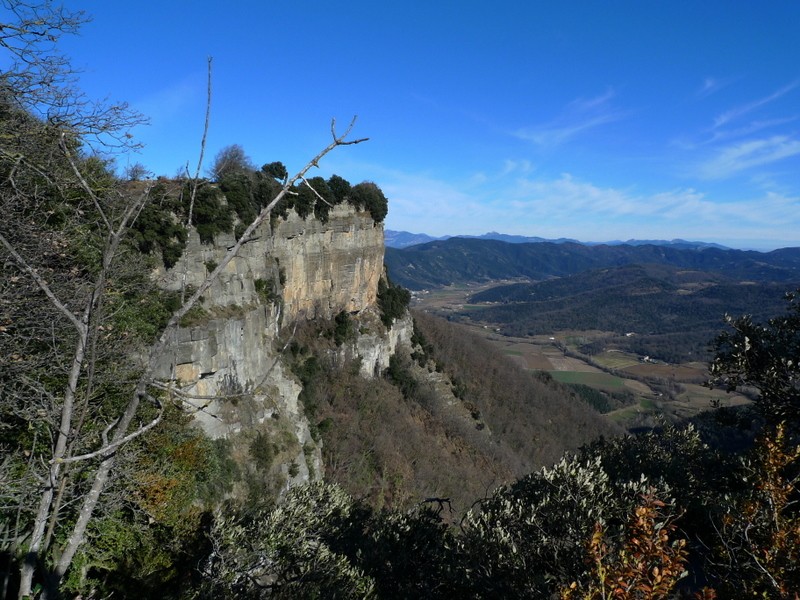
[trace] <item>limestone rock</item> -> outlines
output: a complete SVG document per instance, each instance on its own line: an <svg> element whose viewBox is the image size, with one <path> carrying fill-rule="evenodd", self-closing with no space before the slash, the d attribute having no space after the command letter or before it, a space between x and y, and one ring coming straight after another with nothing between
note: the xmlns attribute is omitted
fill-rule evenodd
<svg viewBox="0 0 800 600"><path fill-rule="evenodd" d="M409 345L413 327L410 316L397 321L387 334L375 307L378 283L383 271L383 226L374 223L368 213L358 212L347 204L332 208L327 223L311 218L304 220L293 211L273 228L265 222L212 284L201 302L204 313L195 318L191 325L178 329L165 351L157 377L170 382L195 409L196 421L210 437L230 440L233 452L245 466L249 477L276 482L271 492L279 494L293 484L318 479L323 471L320 444L311 437L309 424L298 399L302 387L281 363L278 336L297 320L330 319L343 310L357 316L362 329L351 350L361 357L362 374L369 377L383 372L399 343ZM218 235L213 244L203 244L192 230L184 254L171 270L160 269L153 275L163 288L174 291L199 286L235 242L231 235ZM270 452L260 452L262 465L251 459L256 445L260 444Z"/></svg>

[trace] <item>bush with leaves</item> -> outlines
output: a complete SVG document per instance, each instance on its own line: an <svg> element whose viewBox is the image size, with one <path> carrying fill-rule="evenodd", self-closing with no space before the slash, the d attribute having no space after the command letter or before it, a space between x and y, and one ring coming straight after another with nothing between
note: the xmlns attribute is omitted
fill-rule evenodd
<svg viewBox="0 0 800 600"><path fill-rule="evenodd" d="M314 207L314 211L315 217L324 223L328 221L328 215L331 208L337 204L336 199L332 191L329 187L325 179L321 177L312 177L307 180L309 185L313 190L316 195L316 199Z"/></svg>
<svg viewBox="0 0 800 600"><path fill-rule="evenodd" d="M213 243L215 235L219 233L229 233L233 231L234 221L231 208L225 203L218 188L207 185L200 188L197 192L193 215L193 222L202 243L209 244Z"/></svg>
<svg viewBox="0 0 800 600"><path fill-rule="evenodd" d="M241 223L250 223L260 211L261 206L256 202L253 192L253 174L248 172L240 171L236 171L227 174L219 180L219 185L220 189L224 195L227 204L236 214Z"/></svg>
<svg viewBox="0 0 800 600"><path fill-rule="evenodd" d="M631 481L613 482L603 468L599 457L584 461L571 457L565 457L553 467L524 477L510 486L501 488L467 514L462 523L460 567L463 571L464 597L528 597L545 598L572 582L586 579L589 575L584 553L585 543L592 537L596 524L600 523L607 534L617 538L622 536L625 524L642 494L654 492L660 497L668 498L668 489L662 484L648 482L644 477Z"/></svg>
<svg viewBox="0 0 800 600"><path fill-rule="evenodd" d="M288 171L284 164L278 161L278 162L267 163L262 166L261 171L266 177L272 178L281 182L285 182L288 177Z"/></svg>
<svg viewBox="0 0 800 600"><path fill-rule="evenodd" d="M293 191L294 198L293 201L295 211L300 217L304 219L313 214L315 205L317 201L315 193L309 186L302 182L300 182Z"/></svg>
<svg viewBox="0 0 800 600"><path fill-rule="evenodd" d="M180 204L164 183L159 182L150 190L154 200L144 207L131 229L132 238L142 253L147 254L160 251L165 267L170 268L176 264L183 252L187 238L186 227L178 220L182 214Z"/></svg>
<svg viewBox="0 0 800 600"><path fill-rule="evenodd" d="M328 179L327 184L333 195L335 204L339 204L347 201L351 193L352 187L350 183L346 179L334 174Z"/></svg>
<svg viewBox="0 0 800 600"><path fill-rule="evenodd" d="M380 188L374 182L362 182L352 187L349 196L348 201L358 209L369 211L373 219L377 223L382 223L388 213L388 201Z"/></svg>
<svg viewBox="0 0 800 600"><path fill-rule="evenodd" d="M357 335L356 325L355 324L347 311L340 311L334 318L333 338L336 345L338 347L342 346L345 342L351 342L356 339Z"/></svg>
<svg viewBox="0 0 800 600"><path fill-rule="evenodd" d="M710 367L712 377L710 384L724 387L728 392L750 387L758 390L757 404L766 419L774 424L785 420L790 428L800 429L800 290L786 294L788 314L771 319L765 324L756 323L747 315L737 318L726 316L726 321L730 329L719 335L715 342L715 357Z"/></svg>
<svg viewBox="0 0 800 600"><path fill-rule="evenodd" d="M759 597L794 600L800 588L800 448L800 444L791 440L784 425L779 424L765 433L751 455L743 458L739 481L717 503L714 518L718 533L713 555L709 562L708 571L718 582L717 587L721 598Z"/></svg>
<svg viewBox="0 0 800 600"><path fill-rule="evenodd" d="M449 562L452 537L440 519L438 511L425 504L408 511L373 511L332 484L317 483L291 489L280 506L246 515L232 516L219 514L211 533L215 548L207 564L208 584L205 591L209 597L288 598L421 598L448 597L447 577L452 566Z"/></svg>
<svg viewBox="0 0 800 600"><path fill-rule="evenodd" d="M311 598L316 597L365 598L374 594L375 582L343 552L334 546L345 545L355 524L361 517L352 499L337 487L319 483L291 489L281 505L272 510L262 510L243 517L218 514L212 532L215 548L209 563L209 596L260 598Z"/></svg>
<svg viewBox="0 0 800 600"><path fill-rule="evenodd" d="M406 312L410 303L411 295L407 289L395 285L385 276L379 280L377 294L377 303L381 313L381 320L386 327L391 327L394 321L403 316Z"/></svg>
<svg viewBox="0 0 800 600"><path fill-rule="evenodd" d="M608 536L604 526L598 522L587 546L592 571L587 581L575 581L561 591L561 600L661 600L668 597L674 590L679 580L686 575L685 567L688 557L685 548L686 540L675 536L677 528L674 507L668 505L650 492L642 495L627 524L622 539L613 539Z"/></svg>
<svg viewBox="0 0 800 600"><path fill-rule="evenodd" d="M670 425L661 430L651 431L634 436L623 436L615 438L602 438L581 449L578 455L589 461L593 457L599 458L604 470L613 481L626 481L632 476L643 475L652 481L661 481L670 489L671 495L685 513L681 522L684 527L706 540L715 533L708 520L708 507L735 484L738 466L735 457L719 452L705 444L694 426L674 426Z"/></svg>

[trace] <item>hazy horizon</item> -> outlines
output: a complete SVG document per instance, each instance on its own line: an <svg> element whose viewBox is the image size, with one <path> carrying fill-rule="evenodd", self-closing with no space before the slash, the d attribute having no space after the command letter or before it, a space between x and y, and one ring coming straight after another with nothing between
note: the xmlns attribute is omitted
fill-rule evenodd
<svg viewBox="0 0 800 600"><path fill-rule="evenodd" d="M678 242L717 244L730 249L747 250L753 250L761 252L767 252L778 249L800 247L800 244L787 242L783 245L780 240L774 240L768 245L760 245L760 240L727 240L705 239L690 239L683 237L679 237L667 239L648 238L604 239L596 239L592 240L573 238L569 236L561 236L549 238L535 234L521 234L493 231L488 231L476 234L468 233L445 234L440 236L435 236L422 231L414 232L394 229L387 227L387 232L426 236L437 239L455 237L478 237L496 234L500 235L534 237L538 237L548 240L570 239L580 243L588 245L610 243L622 243L647 241L670 242Z"/></svg>

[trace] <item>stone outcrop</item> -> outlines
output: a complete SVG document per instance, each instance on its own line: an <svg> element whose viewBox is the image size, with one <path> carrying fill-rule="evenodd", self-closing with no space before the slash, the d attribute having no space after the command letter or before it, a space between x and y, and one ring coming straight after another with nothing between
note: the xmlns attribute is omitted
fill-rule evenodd
<svg viewBox="0 0 800 600"><path fill-rule="evenodd" d="M281 482L275 494L295 483L312 480L322 475L320 444L313 439L298 396L302 387L282 363L279 339L297 320L328 319L345 310L360 321L359 334L351 348L361 359L362 374L370 377L383 371L398 344L409 344L412 330L410 317L400 320L387 332L380 322L376 304L377 285L383 271L383 227L374 223L368 213L358 212L346 204L333 208L326 224L312 218L303 220L292 211L287 219L262 225L215 281L202 300L202 310L194 311L166 350L158 377L175 382L175 387L196 409L196 420L210 437L230 440L233 454L242 458L249 476ZM217 265L234 241L231 235L219 235L213 244L203 245L195 232L191 232L184 255L172 269L158 271L155 276L163 288L175 291L198 286ZM267 440L273 462L269 465L254 465L246 459L257 440Z"/></svg>
<svg viewBox="0 0 800 600"><path fill-rule="evenodd" d="M413 323L411 315L408 313L401 319L396 320L386 334L381 331L381 327L377 325L379 318L376 314L367 314L361 315L360 323L372 323L374 326L363 327L363 331L357 338L354 344L355 354L361 359L360 370L361 375L368 378L380 375L389 365L389 360L399 346L411 347L411 338L413 334Z"/></svg>
<svg viewBox="0 0 800 600"><path fill-rule="evenodd" d="M368 213L355 211L350 205L339 205L331 209L328 221L324 223L314 218L303 219L292 211L286 220L280 219L273 230L268 222L261 225L209 290L203 306L211 310L234 306L248 306L258 299L257 281L280 288L285 320L331 318L341 311L358 312L375 303L378 283L383 270L384 241L382 225L375 224ZM156 275L164 289L180 290L182 286L197 287L220 261L235 240L231 234L219 234L213 244L203 245L195 232L190 232L186 250L176 265L168 271L162 270Z"/></svg>
<svg viewBox="0 0 800 600"><path fill-rule="evenodd" d="M368 213L356 213L348 205L340 205L333 208L326 223L313 219L303 220L292 212L286 221L281 221L275 232L270 253L279 264L279 270L285 274L282 290L286 318L292 320L298 317L309 319L320 317L331 318L341 311L359 312L375 304L378 282L383 271L384 239L382 225L375 225Z"/></svg>

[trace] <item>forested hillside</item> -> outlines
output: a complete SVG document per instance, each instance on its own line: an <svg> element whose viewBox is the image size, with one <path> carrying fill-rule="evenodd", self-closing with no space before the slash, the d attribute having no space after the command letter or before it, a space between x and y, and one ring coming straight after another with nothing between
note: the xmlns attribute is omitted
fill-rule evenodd
<svg viewBox="0 0 800 600"><path fill-rule="evenodd" d="M441 319L417 312L414 319L414 349L393 357L384 376L371 382L358 375L358 365L336 359L335 340L318 335L318 324L305 326L292 346L293 368L305 385L301 398L322 440L327 479L340 483L350 493L379 507L408 508L428 496L448 498L455 515L461 515L475 499L496 486L558 461L563 454L599 437L619 435L622 431L590 408L567 387L519 368L485 342Z"/></svg>
<svg viewBox="0 0 800 600"><path fill-rule="evenodd" d="M658 264L722 274L734 280L753 281L800 282L800 249L788 248L765 253L736 250L723 250L715 248L691 249L652 245L632 246L588 246L571 243L512 244L491 240L452 238L402 249L387 248L386 261L390 276L398 283L413 290L457 284L516 278L539 280L570 275L585 271L634 264Z"/></svg>
<svg viewBox="0 0 800 600"><path fill-rule="evenodd" d="M463 314L464 318L495 324L506 335L520 336L546 334L557 331L599 330L616 334L594 349L588 345L583 351L590 354L611 347L673 363L701 360L706 362L710 357L710 343L722 324L724 315L750 314L762 321L783 311L782 294L785 284L762 282L758 284L733 280L720 274L651 264L626 266L588 271L565 277L534 283L522 283L498 286L470 296L470 302L487 305L472 308Z"/></svg>
<svg viewBox="0 0 800 600"><path fill-rule="evenodd" d="M746 384L759 390L754 413L713 415L705 424L716 432L756 425L760 430L756 444L733 451L709 446L693 427L671 427L637 436L598 441L552 466L530 474L476 502L456 527L449 527L450 499L432 496L409 511L375 511L334 484L294 490L279 509L215 525L219 561L213 568L208 589L226 595L245 594L263 597L554 598L697 599L758 597L792 600L800 586L800 519L796 501L800 476L798 361L800 313L796 295L789 295L788 312L765 324L745 318L731 319L729 328L718 338L712 371L715 382L734 390ZM240 564L254 565L248 574L241 572ZM266 588L259 587L258 580L271 582Z"/></svg>

